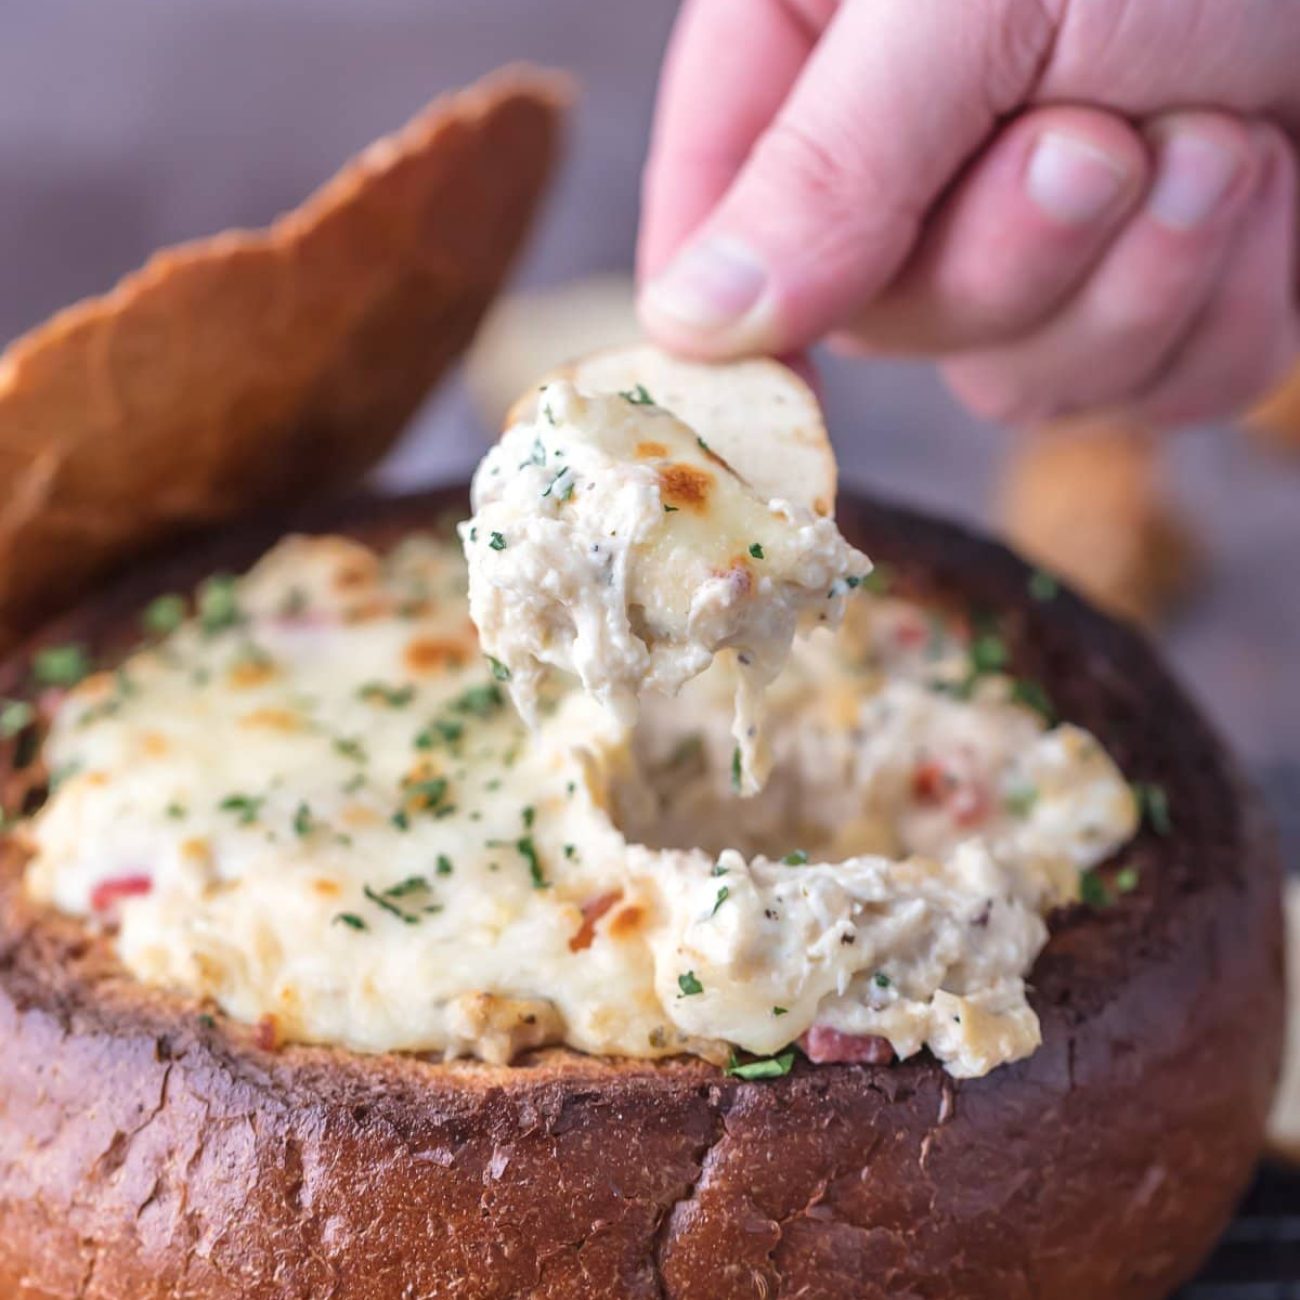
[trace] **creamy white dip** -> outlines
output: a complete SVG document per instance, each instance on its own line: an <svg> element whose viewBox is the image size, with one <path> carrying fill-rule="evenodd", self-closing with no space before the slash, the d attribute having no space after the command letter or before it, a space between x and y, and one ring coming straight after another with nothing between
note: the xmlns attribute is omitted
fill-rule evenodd
<svg viewBox="0 0 1300 1300"><path fill-rule="evenodd" d="M735 666L723 659L673 697L649 699L635 741L579 689L539 695L531 733L509 707L479 652L465 602L465 566L452 546L413 537L384 558L339 537L282 542L244 579L210 585L199 617L71 692L57 707L43 753L58 781L44 809L20 831L32 851L26 884L34 898L109 926L123 963L139 978L208 998L247 1022L270 1016L282 1037L370 1051L405 1050L506 1060L527 1047L558 1042L594 1053L652 1058L686 1050L724 1061L733 1047L766 1056L800 1039L808 1046L885 1040L903 1057L927 1046L955 1076L977 1075L1034 1051L1039 1031L1023 983L1047 936L1046 912L1078 894L1079 873L1104 859L1134 831L1135 804L1121 775L1090 735L1068 725L1048 728L997 672L975 674L960 626L904 601L864 594L838 633L818 632L795 645L790 668L771 689L774 772L763 796L740 803L733 786L729 725Z"/></svg>
<svg viewBox="0 0 1300 1300"><path fill-rule="evenodd" d="M796 632L840 622L846 597L870 571L870 562L843 539L833 521L787 501L762 499L689 428L640 389L613 395L586 395L564 380L543 387L533 413L509 428L479 467L473 482L474 517L460 529L468 563L470 609L486 652L504 666L511 692L526 721L536 721L535 699L546 665L568 671L624 726L631 726L645 693L674 693L724 651L736 662L736 735L743 792L756 793L770 768L761 725L762 695L786 662Z"/></svg>

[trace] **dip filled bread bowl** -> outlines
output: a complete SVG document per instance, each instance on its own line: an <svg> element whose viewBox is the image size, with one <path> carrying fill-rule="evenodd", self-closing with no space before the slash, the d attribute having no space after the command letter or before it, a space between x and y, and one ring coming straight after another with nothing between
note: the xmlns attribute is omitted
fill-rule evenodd
<svg viewBox="0 0 1300 1300"><path fill-rule="evenodd" d="M835 493L834 460L806 389L772 362L712 372L638 351L583 362L522 401L473 490L278 511L134 568L26 641L4 667L7 832L0 900L0 1292L45 1297L209 1296L1160 1297L1192 1274L1226 1221L1255 1161L1278 1067L1282 1006L1278 875L1268 836L1228 757L1144 642L988 541L899 509ZM600 601L577 561L599 544Z"/></svg>

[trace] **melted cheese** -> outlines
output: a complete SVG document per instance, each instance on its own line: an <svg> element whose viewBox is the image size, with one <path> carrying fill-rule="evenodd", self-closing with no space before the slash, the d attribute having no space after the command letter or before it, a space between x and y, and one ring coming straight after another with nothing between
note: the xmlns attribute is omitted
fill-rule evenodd
<svg viewBox="0 0 1300 1300"><path fill-rule="evenodd" d="M763 798L739 805L731 788L729 714L736 667L722 660L673 698L651 699L633 744L603 708L576 690L539 696L535 731L524 729L481 659L465 606L465 569L451 547L416 537L382 558L351 541L288 539L197 620L72 692L58 708L44 750L58 787L24 833L32 854L26 884L34 898L111 926L122 961L138 978L208 997L247 1022L272 1016L282 1037L371 1051L406 1050L507 1060L524 1048L559 1041L590 1053L651 1057L689 1050L721 1061L733 1047L768 1054L814 1029L886 1038L902 1056L928 1046L955 1075L976 1075L1033 1051L1039 1034L1023 981L1046 938L1045 912L1078 893L1078 872L1102 860L1134 830L1135 811L1126 783L1093 739L1070 725L1048 730L996 674L958 691L969 663L960 632L906 603L869 595L855 603L846 628L802 640L772 694L775 771Z"/></svg>
<svg viewBox="0 0 1300 1300"><path fill-rule="evenodd" d="M519 710L532 723L544 665L567 670L624 725L631 725L645 692L674 693L726 648L738 664L735 732L746 794L758 791L770 768L761 731L761 697L785 664L796 631L840 622L846 596L871 568L867 559L844 541L833 521L787 502L762 500L680 420L651 402L644 390L622 395L584 395L565 381L543 388L533 417L511 427L483 461L473 481L475 515L461 530L469 566L470 609L486 650L506 667Z"/></svg>

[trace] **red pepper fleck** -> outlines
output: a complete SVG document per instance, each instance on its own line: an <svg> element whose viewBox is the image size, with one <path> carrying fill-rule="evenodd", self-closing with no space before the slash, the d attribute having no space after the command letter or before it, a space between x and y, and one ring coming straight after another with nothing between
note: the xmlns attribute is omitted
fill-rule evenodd
<svg viewBox="0 0 1300 1300"><path fill-rule="evenodd" d="M253 1035L255 1045L260 1049L266 1051L277 1051L281 1044L281 1040L278 1022L273 1015L268 1014L261 1017L254 1026Z"/></svg>
<svg viewBox="0 0 1300 1300"><path fill-rule="evenodd" d="M891 1063L894 1059L894 1051L888 1040L875 1035L857 1035L845 1033L823 1026L813 1026L800 1037L798 1044L808 1058L815 1063L849 1063L883 1065Z"/></svg>
<svg viewBox="0 0 1300 1300"><path fill-rule="evenodd" d="M616 891L600 895L583 904L581 909L583 917L582 925L569 941L569 947L572 952L582 951L590 947L594 940L595 928L600 919L621 900L621 892Z"/></svg>
<svg viewBox="0 0 1300 1300"><path fill-rule="evenodd" d="M97 912L108 912L122 899L146 895L151 892L153 882L149 876L141 874L132 874L111 878L100 882L92 889L90 900L92 909Z"/></svg>

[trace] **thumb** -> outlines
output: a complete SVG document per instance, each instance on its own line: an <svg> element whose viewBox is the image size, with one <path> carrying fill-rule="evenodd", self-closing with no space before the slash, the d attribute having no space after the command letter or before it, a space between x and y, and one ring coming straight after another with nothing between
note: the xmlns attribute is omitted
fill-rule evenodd
<svg viewBox="0 0 1300 1300"><path fill-rule="evenodd" d="M1053 37L1039 0L845 0L814 49L792 90L721 200L674 259L643 288L638 307L647 332L666 348L705 359L802 349L852 316L890 281L907 257L930 207L1004 114L1027 95Z"/></svg>

